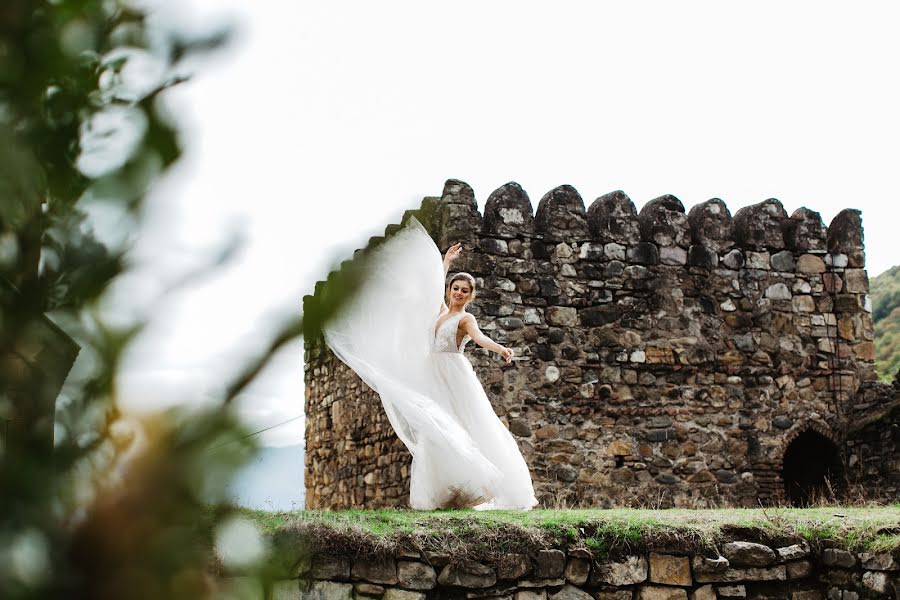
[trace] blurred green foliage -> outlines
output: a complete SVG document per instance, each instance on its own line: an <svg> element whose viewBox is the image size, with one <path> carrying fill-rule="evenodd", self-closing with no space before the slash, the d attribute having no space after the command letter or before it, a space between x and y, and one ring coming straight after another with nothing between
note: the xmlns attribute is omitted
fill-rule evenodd
<svg viewBox="0 0 900 600"><path fill-rule="evenodd" d="M900 370L900 266L895 266L871 280L870 293L872 299L875 334L876 356L876 365L879 376L884 380L892 381Z"/></svg>
<svg viewBox="0 0 900 600"><path fill-rule="evenodd" d="M105 323L99 301L112 283L126 270L128 244L139 228L142 204L149 189L181 155L177 128L166 115L164 93L185 79L186 59L217 48L228 36L217 30L191 37L153 25L138 4L117 0L3 0L0 14L0 396L0 599L52 598L155 599L242 597L221 587L216 571L240 569L265 581L259 537L228 508L209 510L209 504L225 503L225 488L233 471L252 454L253 445L231 415L228 402L249 384L278 347L300 334L300 321L287 325L266 351L235 376L220 407L200 411L183 409L141 418L121 414L116 403L115 373L124 348L141 330L143 323ZM114 242L95 234L87 206L120 216ZM54 403L66 376L66 407L54 415ZM69 372L79 352L77 375Z"/></svg>

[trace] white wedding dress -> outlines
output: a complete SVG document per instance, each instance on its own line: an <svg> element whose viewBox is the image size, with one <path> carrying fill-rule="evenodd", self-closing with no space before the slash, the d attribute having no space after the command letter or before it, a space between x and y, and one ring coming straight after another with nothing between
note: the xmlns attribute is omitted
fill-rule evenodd
<svg viewBox="0 0 900 600"><path fill-rule="evenodd" d="M413 217L404 228L374 251L365 264L364 281L359 291L324 328L325 341L335 354L380 395L386 413L396 433L412 454L410 506L417 509L472 506L478 509L529 509L537 504L528 468L513 437L497 417L469 361L462 353L469 336L456 346L458 324L465 312L449 317L435 330L444 294L444 276L441 255L427 231Z"/></svg>

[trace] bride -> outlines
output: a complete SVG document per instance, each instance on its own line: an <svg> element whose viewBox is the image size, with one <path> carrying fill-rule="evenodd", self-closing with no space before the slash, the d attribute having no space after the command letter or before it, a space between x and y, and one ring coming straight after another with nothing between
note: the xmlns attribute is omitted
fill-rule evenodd
<svg viewBox="0 0 900 600"><path fill-rule="evenodd" d="M438 249L423 226L413 217L402 230L376 249L364 265L364 280L359 291L324 328L324 339L333 352L379 394L390 423L411 454L410 507L420 509L473 507L477 509L529 509L537 505L528 468L514 439L495 413L463 350L469 340L500 355L509 364L514 353L485 336L465 306L475 297L475 279L467 273L456 273L445 290L444 283L450 265L462 251L461 243L450 248L442 261Z"/></svg>

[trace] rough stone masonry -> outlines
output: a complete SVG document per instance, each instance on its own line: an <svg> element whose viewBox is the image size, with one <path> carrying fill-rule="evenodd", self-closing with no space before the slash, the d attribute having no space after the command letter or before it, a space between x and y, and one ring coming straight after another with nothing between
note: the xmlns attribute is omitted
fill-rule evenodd
<svg viewBox="0 0 900 600"><path fill-rule="evenodd" d="M387 600L466 599L551 600L711 600L724 599L857 600L869 598L893 599L900 586L900 562L890 553L852 552L841 548L811 549L805 541L788 545L769 545L737 540L724 543L721 555L710 558L700 553L638 552L618 557L596 556L587 548L540 550L536 556L509 553L496 565L427 552L405 551L398 556L366 557L347 554L321 555L299 561L291 577L274 581L270 598L274 600L349 600L363 598ZM224 579L226 587L237 587L240 578ZM244 588L250 597L263 598L261 591Z"/></svg>
<svg viewBox="0 0 900 600"><path fill-rule="evenodd" d="M900 465L897 393L876 380L872 326L860 210L843 209L826 228L818 213L803 207L789 215L775 198L732 212L717 198L686 210L673 195L651 200L638 212L629 197L618 191L597 198L587 209L576 189L565 184L546 193L533 212L530 198L516 182L492 192L481 215L469 185L449 179L440 198L426 198L416 213L442 250L461 240L467 249L454 269L469 271L478 279L478 298L470 308L491 338L515 349L515 362L507 366L481 349L467 351L499 417L508 425L529 464L539 500L545 506L638 506L671 507L754 506L785 501L785 456L794 444L796 460L812 436L836 452L843 482L862 482L886 498L898 498ZM308 508L406 506L410 456L393 433L377 397L317 339L306 338L306 480ZM326 282L304 301L308 310L321 300Z"/></svg>

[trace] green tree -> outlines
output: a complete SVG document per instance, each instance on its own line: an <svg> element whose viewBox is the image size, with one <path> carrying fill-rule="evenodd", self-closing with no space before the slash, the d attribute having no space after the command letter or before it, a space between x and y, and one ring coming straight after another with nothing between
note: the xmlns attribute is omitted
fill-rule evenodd
<svg viewBox="0 0 900 600"><path fill-rule="evenodd" d="M900 369L900 266L895 266L871 280L870 291L873 307L873 318L875 333L876 355L876 366L880 377L885 380L893 380Z"/></svg>
<svg viewBox="0 0 900 600"><path fill-rule="evenodd" d="M104 321L98 299L125 269L128 230L114 244L95 237L84 205L92 203L118 213L136 229L147 190L181 155L178 132L164 115L161 100L167 90L180 83L186 58L214 49L228 37L219 31L188 39L172 31L152 30L145 13L127 2L114 0L4 0L0 12L0 333L0 416L4 416L0 440L0 597L8 600L30 598L205 598L223 594L210 579L213 538L235 518L227 509L208 510L207 501L219 499L230 474L254 449L229 412L229 403L258 373L276 349L300 333L300 321L288 323L267 350L234 376L220 407L201 412L173 411L137 422L123 420L117 409L114 376L123 349L143 327L140 321L117 327ZM54 421L53 401L78 351L80 370L66 382L68 406ZM137 63L149 67L153 77L136 79L131 72Z"/></svg>

